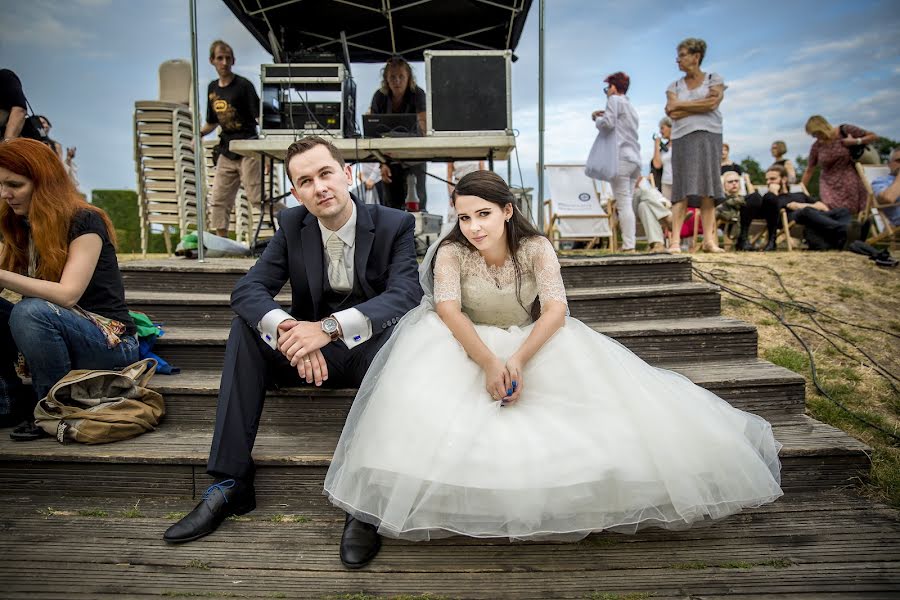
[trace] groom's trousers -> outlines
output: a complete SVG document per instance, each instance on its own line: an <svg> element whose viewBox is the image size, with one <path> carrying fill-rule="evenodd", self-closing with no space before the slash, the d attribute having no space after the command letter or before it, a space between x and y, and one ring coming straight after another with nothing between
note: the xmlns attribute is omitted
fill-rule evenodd
<svg viewBox="0 0 900 600"><path fill-rule="evenodd" d="M257 331L238 316L232 322L225 355L219 392L214 435L206 472L214 476L238 478L251 481L255 470L251 454L257 433L267 390L277 386L309 386L299 377L296 367L292 367L286 357L263 342ZM321 349L328 366L328 380L322 385L329 387L358 387L377 352L387 339L388 335L380 335L350 349L341 341L329 343Z"/></svg>

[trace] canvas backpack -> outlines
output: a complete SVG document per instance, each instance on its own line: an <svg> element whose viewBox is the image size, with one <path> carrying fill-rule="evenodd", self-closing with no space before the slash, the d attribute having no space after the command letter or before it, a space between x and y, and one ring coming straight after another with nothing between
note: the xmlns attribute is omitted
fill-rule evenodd
<svg viewBox="0 0 900 600"><path fill-rule="evenodd" d="M165 412L164 399L160 393L146 387L156 368L156 361L152 359L143 359L119 371L93 370L72 370L51 388L46 398L39 401L34 411L35 423L62 444L72 441L90 444L105 443L128 439L154 429Z"/></svg>

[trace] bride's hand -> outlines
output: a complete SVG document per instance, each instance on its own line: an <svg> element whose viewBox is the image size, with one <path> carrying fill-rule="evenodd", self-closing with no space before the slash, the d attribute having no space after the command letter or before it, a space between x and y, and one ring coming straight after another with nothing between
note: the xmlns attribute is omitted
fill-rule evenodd
<svg viewBox="0 0 900 600"><path fill-rule="evenodd" d="M486 379L486 390L493 400L501 400L507 396L507 390L510 389L511 383L508 372L503 362L495 356L488 364L483 367Z"/></svg>
<svg viewBox="0 0 900 600"><path fill-rule="evenodd" d="M524 365L518 356L514 355L507 360L505 367L509 377L510 385L506 391L511 391L503 401L507 405L512 404L518 401L523 387L523 380L522 373Z"/></svg>

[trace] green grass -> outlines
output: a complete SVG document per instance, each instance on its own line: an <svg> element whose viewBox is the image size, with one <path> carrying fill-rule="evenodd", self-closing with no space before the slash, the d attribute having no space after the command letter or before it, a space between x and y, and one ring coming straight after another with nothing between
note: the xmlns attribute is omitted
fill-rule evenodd
<svg viewBox="0 0 900 600"><path fill-rule="evenodd" d="M186 567L194 569L204 570L208 571L210 568L209 564L198 559L191 559L186 565Z"/></svg>
<svg viewBox="0 0 900 600"><path fill-rule="evenodd" d="M614 545L618 543L617 539L613 537L601 537L593 535L585 538L577 542L578 544L583 545L596 546L601 547Z"/></svg>
<svg viewBox="0 0 900 600"><path fill-rule="evenodd" d="M276 514L271 516L268 520L274 523L307 523L312 520L308 517L300 515L294 515Z"/></svg>
<svg viewBox="0 0 900 600"><path fill-rule="evenodd" d="M139 510L138 506L141 501L137 501L134 506L129 508L122 511L121 516L125 518L143 518L145 515Z"/></svg>
<svg viewBox="0 0 900 600"><path fill-rule="evenodd" d="M786 559L769 559L771 560L753 562L741 561L734 561L723 563L717 567L727 569L748 569L756 567L786 568L794 564L792 560Z"/></svg>
<svg viewBox="0 0 900 600"><path fill-rule="evenodd" d="M423 594L411 595L406 594L390 596L381 596L362 593L354 593L352 594L345 594L324 596L324 600L453 600L452 598L441 596L437 596L427 593Z"/></svg>
<svg viewBox="0 0 900 600"><path fill-rule="evenodd" d="M242 594L237 594L229 592L203 591L205 592L181 591L166 591L161 594L165 597L192 598L248 598L249 596Z"/></svg>
<svg viewBox="0 0 900 600"><path fill-rule="evenodd" d="M856 298L861 298L865 296L864 292L856 288L850 286L844 285L839 285L835 290L839 297L843 299Z"/></svg>
<svg viewBox="0 0 900 600"><path fill-rule="evenodd" d="M165 514L163 518L170 521L178 521L185 517L189 513L185 511L173 511Z"/></svg>
<svg viewBox="0 0 900 600"><path fill-rule="evenodd" d="M646 600L653 597L653 593L640 592L626 593L593 592L589 595L584 597L588 600Z"/></svg>
<svg viewBox="0 0 900 600"><path fill-rule="evenodd" d="M766 349L764 353L764 358L769 361L777 365L781 366L802 375L809 373L809 362L808 357L805 353L786 346L779 346Z"/></svg>
<svg viewBox="0 0 900 600"><path fill-rule="evenodd" d="M705 563L697 561L692 562L670 564L666 568L672 569L683 570L699 570L709 568L709 565Z"/></svg>
<svg viewBox="0 0 900 600"><path fill-rule="evenodd" d="M248 522L252 520L252 518L251 517L243 516L233 515L226 518L230 521L243 522Z"/></svg>
<svg viewBox="0 0 900 600"><path fill-rule="evenodd" d="M100 509L84 509L76 511L77 516L88 517L106 517L110 515L107 511Z"/></svg>

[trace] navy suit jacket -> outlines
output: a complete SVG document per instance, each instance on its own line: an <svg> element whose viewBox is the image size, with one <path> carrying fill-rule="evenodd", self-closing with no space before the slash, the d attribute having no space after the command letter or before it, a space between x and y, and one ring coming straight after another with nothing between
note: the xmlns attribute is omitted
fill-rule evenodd
<svg viewBox="0 0 900 600"><path fill-rule="evenodd" d="M327 308L322 305L325 272L323 243L317 219L304 206L283 210L280 214L280 227L257 262L237 284L231 295L231 309L255 329L265 314L281 307L273 298L289 279L293 297L290 315L301 321L316 321L328 316ZM354 276L366 300L354 306L371 320L373 339L389 331L404 314L419 304L423 293L419 284L414 235L414 218L406 212L377 205L363 205L354 198L357 211L356 236L354 248Z"/></svg>

